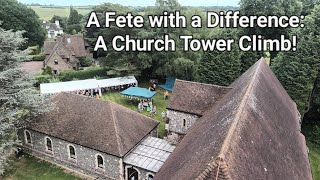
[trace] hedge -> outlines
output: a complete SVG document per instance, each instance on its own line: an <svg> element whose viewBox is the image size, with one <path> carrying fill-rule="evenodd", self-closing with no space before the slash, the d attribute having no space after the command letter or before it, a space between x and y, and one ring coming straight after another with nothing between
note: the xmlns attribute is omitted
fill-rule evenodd
<svg viewBox="0 0 320 180"><path fill-rule="evenodd" d="M84 69L86 70L74 71L75 70L66 71L62 72L59 76L60 81L71 81L74 79L84 80L85 79L91 79L97 77L107 77L107 71L110 69L103 67L91 67L89 68Z"/></svg>

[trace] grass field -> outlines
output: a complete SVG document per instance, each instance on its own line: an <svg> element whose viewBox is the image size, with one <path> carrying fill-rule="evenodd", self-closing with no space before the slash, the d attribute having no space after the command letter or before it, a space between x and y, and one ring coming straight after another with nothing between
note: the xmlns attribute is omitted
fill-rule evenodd
<svg viewBox="0 0 320 180"><path fill-rule="evenodd" d="M68 17L70 12L70 8L69 6L61 7L51 7L33 6L28 6L32 9L37 13L41 20L49 20L55 15L63 17ZM81 7L74 7L78 12L80 14L85 15L91 12L92 8L92 7L87 6L83 6Z"/></svg>
<svg viewBox="0 0 320 180"><path fill-rule="evenodd" d="M52 164L35 158L31 156L25 156L18 160L14 159L10 164L10 165L5 174L3 178L0 175L0 179L9 180L80 180L81 178L76 177L66 172L61 168L57 166Z"/></svg>
<svg viewBox="0 0 320 180"><path fill-rule="evenodd" d="M163 138L165 131L165 123L166 122L162 121L161 115L162 111L166 111L167 103L168 105L169 100L164 100L163 98L164 92L163 90L158 88L157 90L157 94L154 96L153 101L153 105L156 106L157 112L156 116L152 118L154 119L159 122L160 122L158 130L159 137ZM124 106L135 111L137 111L138 105L138 100L129 100L128 98L124 97L121 96L119 92L113 92L111 93L107 93L104 95L103 95L102 99L112 101L116 103ZM145 110L144 109L141 113L144 115L148 116L151 114Z"/></svg>
<svg viewBox="0 0 320 180"><path fill-rule="evenodd" d="M310 153L309 156L312 170L313 176L313 180L320 180L320 145L317 145L313 143L309 142L307 142Z"/></svg>

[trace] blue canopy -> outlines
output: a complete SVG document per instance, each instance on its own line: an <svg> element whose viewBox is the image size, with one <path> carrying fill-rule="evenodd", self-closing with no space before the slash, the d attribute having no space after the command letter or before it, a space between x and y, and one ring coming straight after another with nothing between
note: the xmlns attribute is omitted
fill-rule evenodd
<svg viewBox="0 0 320 180"><path fill-rule="evenodd" d="M151 99L156 93L156 92L151 91L145 88L133 87L131 87L121 92L120 93L120 94L128 96L133 96L147 99Z"/></svg>
<svg viewBox="0 0 320 180"><path fill-rule="evenodd" d="M174 86L175 80L175 78L171 78L173 77L169 78L166 78L166 83L162 85L160 85L158 86L166 90L171 91L172 91Z"/></svg>

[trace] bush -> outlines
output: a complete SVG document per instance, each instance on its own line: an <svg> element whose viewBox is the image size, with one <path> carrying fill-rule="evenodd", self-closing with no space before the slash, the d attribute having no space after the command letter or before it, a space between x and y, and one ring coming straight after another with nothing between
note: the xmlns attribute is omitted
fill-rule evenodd
<svg viewBox="0 0 320 180"><path fill-rule="evenodd" d="M42 53L37 55L32 56L32 61L44 61L46 57L45 54Z"/></svg>
<svg viewBox="0 0 320 180"><path fill-rule="evenodd" d="M79 59L80 63L81 66L84 67L88 67L92 65L93 61L91 58L87 57L83 57Z"/></svg>
<svg viewBox="0 0 320 180"><path fill-rule="evenodd" d="M53 76L47 75L37 75L34 77L36 81L34 85L35 87L39 87L41 85L39 84L48 83L51 81L52 77Z"/></svg>
<svg viewBox="0 0 320 180"><path fill-rule="evenodd" d="M45 67L47 68L43 68L42 76L43 75L52 75L52 68L49 66Z"/></svg>
<svg viewBox="0 0 320 180"><path fill-rule="evenodd" d="M59 76L59 79L62 81L71 81L74 79L84 80L85 79L91 79L97 77L95 76L106 77L107 75L107 73L108 69L104 67L90 67L85 70L77 71L69 70L71 71L66 71L62 72Z"/></svg>

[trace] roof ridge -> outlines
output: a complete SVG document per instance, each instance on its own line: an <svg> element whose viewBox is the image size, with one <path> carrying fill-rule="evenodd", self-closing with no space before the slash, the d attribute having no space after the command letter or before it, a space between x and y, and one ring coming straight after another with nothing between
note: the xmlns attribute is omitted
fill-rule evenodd
<svg viewBox="0 0 320 180"><path fill-rule="evenodd" d="M111 112L112 119L114 126L116 139L118 147L118 152L121 157L123 155L121 150L120 139L118 132L118 126L117 126L115 118L114 113L113 107L112 107L110 102L108 101L109 103L108 104L110 108Z"/></svg>
<svg viewBox="0 0 320 180"><path fill-rule="evenodd" d="M261 63L264 62L264 58L262 58L256 63L258 63L257 68L256 68L252 77L247 88L246 89L245 93L238 108L237 107L237 112L231 125L224 140L218 157L224 159L225 156L227 151L230 147L230 143L233 136L235 132L235 130L240 120L240 116L241 116L246 104L254 85L255 79L256 79L261 67Z"/></svg>
<svg viewBox="0 0 320 180"><path fill-rule="evenodd" d="M232 87L224 86L223 86L212 84L203 83L199 82L189 81L178 79L175 80L177 81L184 82L192 84L196 84L209 86L214 87L223 88L232 89Z"/></svg>
<svg viewBox="0 0 320 180"><path fill-rule="evenodd" d="M231 179L228 166L226 162L225 162L223 158L219 158L219 157L217 158L212 160L206 167L199 175L196 179L197 180L214 179L216 180L221 179ZM213 176L215 177L212 177Z"/></svg>

